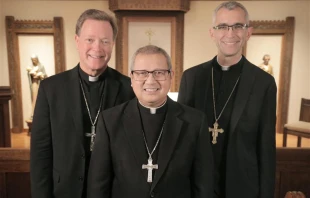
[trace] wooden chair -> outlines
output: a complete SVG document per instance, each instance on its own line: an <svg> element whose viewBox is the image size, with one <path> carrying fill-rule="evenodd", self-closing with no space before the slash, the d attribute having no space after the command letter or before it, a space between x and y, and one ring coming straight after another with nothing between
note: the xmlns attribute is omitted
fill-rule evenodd
<svg viewBox="0 0 310 198"><path fill-rule="evenodd" d="M283 138L283 147L286 147L287 141L287 134L294 135L298 137L297 143L297 147L301 147L301 138L310 138L310 99L308 99L302 98L301 103L300 115L299 122L289 123L288 123L284 125Z"/></svg>
<svg viewBox="0 0 310 198"><path fill-rule="evenodd" d="M306 197L303 192L299 191L290 191L286 193L285 198L306 198Z"/></svg>

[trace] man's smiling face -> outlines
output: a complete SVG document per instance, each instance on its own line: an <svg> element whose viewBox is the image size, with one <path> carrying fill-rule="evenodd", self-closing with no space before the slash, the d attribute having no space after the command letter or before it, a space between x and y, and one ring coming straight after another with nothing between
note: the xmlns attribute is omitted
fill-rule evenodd
<svg viewBox="0 0 310 198"><path fill-rule="evenodd" d="M80 66L84 72L90 75L95 75L101 73L105 70L110 59L113 48L114 43L113 36L113 32L111 24L107 21L102 21L90 19L87 19L83 24L79 34L75 36L76 45L79 53L80 61Z"/></svg>
<svg viewBox="0 0 310 198"><path fill-rule="evenodd" d="M167 94L169 90L171 85L171 81L173 73L166 72L166 76L165 80L156 80L150 72L146 80L142 81L138 81L134 79L133 75L131 75L131 79L132 87L138 100L144 105L150 107L157 107L163 104L167 99ZM166 71L168 70L168 66L167 61L164 55L160 54L138 54L135 59L134 67L133 70L138 70L139 71L143 70L148 71L153 71L157 70Z"/></svg>
<svg viewBox="0 0 310 198"><path fill-rule="evenodd" d="M252 28L245 28L240 30L234 30L231 28L225 31L226 30L215 29L211 28L210 31L211 38L213 39L216 44L218 48L218 55L224 57L240 57L242 53L242 48L248 39L249 39L252 32ZM217 13L215 17L214 26L227 25L229 26L239 24L243 25L247 23L245 13L241 8L236 8L232 10L229 10L225 8L221 8Z"/></svg>

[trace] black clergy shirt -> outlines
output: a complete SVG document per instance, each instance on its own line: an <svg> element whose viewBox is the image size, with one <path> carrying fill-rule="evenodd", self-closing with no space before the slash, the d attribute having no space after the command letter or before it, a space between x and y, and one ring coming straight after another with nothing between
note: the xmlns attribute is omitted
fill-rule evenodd
<svg viewBox="0 0 310 198"><path fill-rule="evenodd" d="M224 133L218 133L217 141L216 145L211 143L213 152L215 172L215 179L214 184L216 193L219 198L225 198L226 163L227 147L230 133L229 126L231 118L231 114L233 110L233 105L236 94L238 87L239 82L236 87L221 116L218 121L219 126L218 128L224 129ZM217 63L217 56L212 60L212 64L214 75L214 89L215 95L216 117L218 118L236 83L241 73L242 67L244 60L243 56L237 64L230 66L228 70L223 71L221 66ZM213 104L212 81L211 72L209 78L211 80L209 88L208 86L207 99L207 106L206 104L207 111L207 115L209 122L209 127L214 128L213 125L215 121ZM210 140L213 140L212 133L210 133Z"/></svg>
<svg viewBox="0 0 310 198"><path fill-rule="evenodd" d="M79 72L80 78L84 91L87 101L89 109L91 114L92 120L94 123L100 104L100 102L103 103L103 98L105 79L105 72L104 72L99 76L98 80L93 82L89 81L89 75L87 74L79 67ZM92 126L87 108L83 94L82 89L81 90L81 99L83 118L83 125L84 139L85 161L85 174L84 178L87 178L88 171L91 154L90 147L90 142L91 138L85 136L85 133L91 133L91 126ZM84 182L83 197L86 197L87 181L85 180ZM97 124L97 120L95 125L96 126ZM102 104L101 106L101 111L102 109Z"/></svg>
<svg viewBox="0 0 310 198"><path fill-rule="evenodd" d="M151 114L149 108L142 106L138 101L138 106L140 114L141 121L138 121L138 124L142 123L142 125L143 132L141 131L141 135L142 137L144 132L148 148L149 148L149 152L151 153L159 137L161 131L164 125L164 123L168 106L166 102L162 107L156 109L156 113L155 114ZM157 164L158 154L161 139L160 139L158 144L153 154L152 153L153 164ZM145 160L145 164L147 164L148 156L147 149L145 148L146 157ZM156 173L156 170L153 170L153 180ZM142 171L146 171L148 170L144 170Z"/></svg>

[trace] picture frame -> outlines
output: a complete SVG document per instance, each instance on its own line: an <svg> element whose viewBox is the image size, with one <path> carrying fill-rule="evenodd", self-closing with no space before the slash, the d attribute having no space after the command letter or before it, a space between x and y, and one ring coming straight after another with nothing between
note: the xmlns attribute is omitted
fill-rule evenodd
<svg viewBox="0 0 310 198"><path fill-rule="evenodd" d="M9 73L9 78L11 89L14 94L11 103L12 125L12 132L18 133L23 131L24 120L23 116L22 95L21 85L20 60L19 45L18 36L23 35L53 35L54 49L55 73L59 73L65 71L66 65L65 66L64 43L63 21L62 17L54 17L53 20L17 20L12 16L6 16L5 18L7 46L8 61Z"/></svg>
<svg viewBox="0 0 310 198"><path fill-rule="evenodd" d="M278 92L277 101L277 117L276 132L283 133L283 126L287 123L288 113L289 97L290 89L291 73L292 65L293 47L294 41L295 17L286 17L286 20L260 21L250 21L250 27L253 27L253 32L251 39L256 36L261 36L261 42L263 42L266 37L280 36L279 45L281 45L281 49L279 51L279 66L277 88ZM246 44L243 49L243 55L247 57L247 51L252 49L247 49L249 44ZM257 53L260 57L262 53L258 51ZM250 63L254 60L249 59ZM254 50L256 53L256 47Z"/></svg>

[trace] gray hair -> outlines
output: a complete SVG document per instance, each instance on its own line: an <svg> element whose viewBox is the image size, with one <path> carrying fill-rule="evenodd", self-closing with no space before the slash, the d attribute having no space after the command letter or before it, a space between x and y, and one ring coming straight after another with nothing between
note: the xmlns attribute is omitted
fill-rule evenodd
<svg viewBox="0 0 310 198"><path fill-rule="evenodd" d="M249 24L249 15L247 10L241 3L234 1L227 1L229 2L224 2L221 4L214 10L213 15L213 22L212 20L213 24L214 24L216 20L216 15L218 11L222 8L228 9L229 10L233 10L237 8L239 8L243 10L245 12L246 24Z"/></svg>
<svg viewBox="0 0 310 198"><path fill-rule="evenodd" d="M75 34L79 36L80 35L80 31L84 23L87 19L91 19L101 21L106 21L110 23L112 27L113 33L113 40L115 41L118 31L117 23L116 22L115 18L103 11L94 9L88 9L82 13L77 21L76 25L76 29Z"/></svg>
<svg viewBox="0 0 310 198"><path fill-rule="evenodd" d="M153 45L146 45L146 46L139 48L133 55L131 60L131 64L130 66L131 72L134 68L135 60L137 55L142 54L163 54L166 59L168 67L168 70L171 70L172 68L171 59L170 57L165 50L157 46Z"/></svg>

